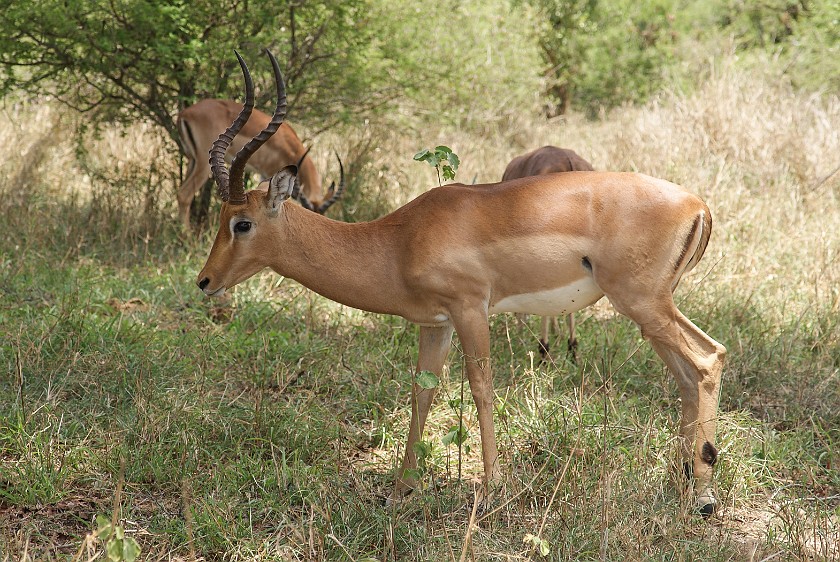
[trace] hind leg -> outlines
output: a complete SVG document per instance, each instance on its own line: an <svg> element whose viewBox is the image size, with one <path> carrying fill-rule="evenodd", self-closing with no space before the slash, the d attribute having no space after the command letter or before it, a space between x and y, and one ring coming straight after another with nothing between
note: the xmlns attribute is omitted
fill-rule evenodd
<svg viewBox="0 0 840 562"><path fill-rule="evenodd" d="M677 381L683 405L680 433L682 439L686 473L694 475L699 509L703 515L711 515L715 508L716 502L712 488L713 468L717 460L717 451L715 443L720 384L726 350L723 346L709 337L675 308L675 325L664 338L662 334L648 336L654 349L674 374ZM674 340L672 334L679 338Z"/></svg>
<svg viewBox="0 0 840 562"><path fill-rule="evenodd" d="M574 361L576 360L576 356L578 343L576 338L575 329L575 320L574 313L570 313L566 317L568 332L568 351L570 358Z"/></svg>
<svg viewBox="0 0 840 562"><path fill-rule="evenodd" d="M695 480L699 512L709 516L715 509L716 501L712 488L713 467L717 459L715 440L720 384L726 351L725 347L711 338L696 326L676 308L670 290L659 292L659 297L635 294L636 298L626 299L619 295L607 295L618 311L634 320L640 327L644 336L667 366L676 380L682 402L682 412L680 428L683 460Z"/></svg>
<svg viewBox="0 0 840 562"><path fill-rule="evenodd" d="M541 336L539 342L539 350L541 358L541 363L547 361L549 357L550 346L549 342L550 330L552 322L558 326L556 317L543 316L541 326ZM576 360L577 341L575 333L575 323L574 314L567 314L566 320L568 331L568 355L572 362ZM559 333L559 328L555 328L557 329Z"/></svg>
<svg viewBox="0 0 840 562"><path fill-rule="evenodd" d="M190 208L196 194L210 177L210 172L209 163L198 159L190 159L187 176L179 188L177 194L179 217L185 229L189 229L190 225Z"/></svg>
<svg viewBox="0 0 840 562"><path fill-rule="evenodd" d="M541 336L539 342L540 363L547 361L549 358L550 345L548 340L549 336L551 321L551 317L543 316L541 319Z"/></svg>

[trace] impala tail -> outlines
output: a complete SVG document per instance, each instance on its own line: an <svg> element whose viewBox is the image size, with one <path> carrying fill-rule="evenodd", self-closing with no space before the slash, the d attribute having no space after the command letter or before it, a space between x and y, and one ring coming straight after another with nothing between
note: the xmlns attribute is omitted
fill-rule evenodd
<svg viewBox="0 0 840 562"><path fill-rule="evenodd" d="M672 290L675 290L681 279L684 274L692 270L699 262L702 258L704 254L711 235L712 219L708 209L704 204L704 209L697 214L688 234L680 257L677 261L675 269L675 275L672 285Z"/></svg>

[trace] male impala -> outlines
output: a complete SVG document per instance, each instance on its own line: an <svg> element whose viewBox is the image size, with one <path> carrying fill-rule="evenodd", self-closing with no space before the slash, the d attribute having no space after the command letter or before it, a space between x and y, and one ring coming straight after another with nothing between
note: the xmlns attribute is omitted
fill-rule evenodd
<svg viewBox="0 0 840 562"><path fill-rule="evenodd" d="M710 236L711 216L704 202L675 184L634 173L575 172L532 177L485 186L449 185L432 189L387 216L372 222L351 224L334 221L288 202L298 188L295 166L288 166L273 176L265 187L245 193L242 179L245 162L282 122L287 104L278 62L271 57L278 89L278 104L270 125L238 153L228 171L223 156L253 107L253 89L245 63L239 58L246 80L246 104L242 113L214 145L210 157L222 204L219 230L197 284L206 295L216 296L267 267L337 302L363 310L401 316L420 325L418 371L442 372L454 330L461 340L471 392L476 403L482 449L485 488L501 474L493 425L494 392L491 378L488 315L499 312L520 312L547 315L567 315L607 296L618 311L633 319L676 378L682 400L682 453L694 462L685 466L696 477L701 511L711 514L715 504L711 481L717 453L714 445L719 384L726 350L681 314L671 296L683 274L698 264ZM393 497L398 498L416 485L411 475L417 463L413 445L419 440L436 390L412 386L412 416L404 456Z"/></svg>
<svg viewBox="0 0 840 562"><path fill-rule="evenodd" d="M177 195L180 219L185 226L189 228L189 213L191 204L197 192L211 175L207 154L216 138L243 109L242 104L227 100L204 99L182 110L178 116L178 128L189 164L187 177L180 187ZM321 179L313 162L296 133L287 123L283 123L279 129L249 161L248 165L266 178L290 164L297 164L303 189L299 197L301 204L308 209L322 214L341 197L341 191L336 191L334 182L327 193L323 195ZM250 118L231 143L237 150L269 123L271 117L258 110L252 110Z"/></svg>
<svg viewBox="0 0 840 562"><path fill-rule="evenodd" d="M502 181L552 173L578 171L594 171L592 165L572 150L548 145L516 157L509 163L503 174ZM541 355L544 360L547 358L549 349L548 335L552 317L543 316L539 349ZM566 314L568 330L568 350L574 356L577 345L575 330L574 313Z"/></svg>

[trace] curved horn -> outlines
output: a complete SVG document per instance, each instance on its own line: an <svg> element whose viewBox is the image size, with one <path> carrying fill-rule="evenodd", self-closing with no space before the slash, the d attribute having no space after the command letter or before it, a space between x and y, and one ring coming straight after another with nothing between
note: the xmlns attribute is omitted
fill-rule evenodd
<svg viewBox="0 0 840 562"><path fill-rule="evenodd" d="M313 212L317 212L317 209L315 207L302 192L300 189L299 179L296 176L295 181L295 185L292 193L292 197L298 200L302 207Z"/></svg>
<svg viewBox="0 0 840 562"><path fill-rule="evenodd" d="M299 160L297 164L297 168L299 169L300 168L303 161L309 153L311 149L311 146L306 149L306 150Z"/></svg>
<svg viewBox="0 0 840 562"><path fill-rule="evenodd" d="M223 132L212 145L209 153L211 170L213 176L217 184L218 194L223 201L229 201L229 173L225 161L226 152L234 138L248 120L254 107L254 86L246 64L239 53L234 51L239 63L245 79L246 95L244 106L240 113L230 127Z"/></svg>
<svg viewBox="0 0 840 562"><path fill-rule="evenodd" d="M296 176L293 190L291 196L294 199L298 200L303 207L311 211L315 211L316 210L314 206L302 192L298 175ZM297 163L297 169L300 170L302 163L311 150L311 146L306 149L306 150Z"/></svg>
<svg viewBox="0 0 840 562"><path fill-rule="evenodd" d="M337 153L335 153L339 163L340 169L340 177L338 189L335 189L335 182L332 182L329 191L332 195L329 199L323 202L316 211L321 214L325 213L327 209L340 199L345 189L345 182L343 166L342 162Z"/></svg>
<svg viewBox="0 0 840 562"><path fill-rule="evenodd" d="M278 93L276 109L269 124L257 135L238 151L231 165L230 172L230 187L231 191L230 202L234 204L244 204L246 200L244 189L244 177L245 167L249 158L274 134L283 122L286 114L287 102L286 90L278 62L271 52L266 49L266 52L270 59Z"/></svg>

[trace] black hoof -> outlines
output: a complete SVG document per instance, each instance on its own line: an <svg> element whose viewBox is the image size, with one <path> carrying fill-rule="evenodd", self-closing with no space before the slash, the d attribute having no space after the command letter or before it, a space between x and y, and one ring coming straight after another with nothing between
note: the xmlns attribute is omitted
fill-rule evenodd
<svg viewBox="0 0 840 562"><path fill-rule="evenodd" d="M714 514L717 505L713 502L709 502L711 503L707 503L700 507L699 512L704 519L708 519L710 517Z"/></svg>

